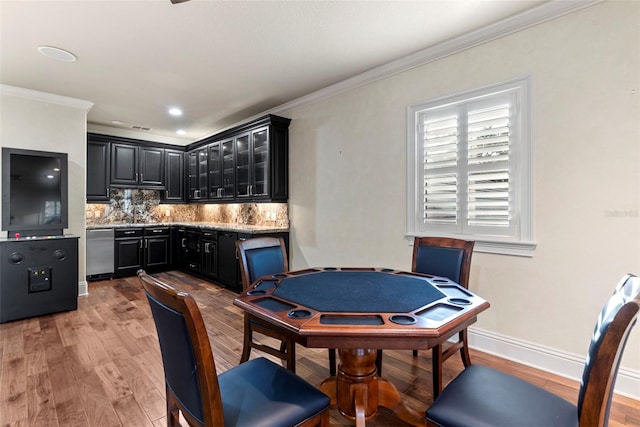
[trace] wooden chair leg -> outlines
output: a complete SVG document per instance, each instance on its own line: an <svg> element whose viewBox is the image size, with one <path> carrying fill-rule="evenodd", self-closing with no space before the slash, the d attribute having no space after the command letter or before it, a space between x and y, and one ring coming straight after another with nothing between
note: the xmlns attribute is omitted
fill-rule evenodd
<svg viewBox="0 0 640 427"><path fill-rule="evenodd" d="M433 388L433 399L435 400L438 396L442 388L442 373L443 353L442 355L443 348L441 344L432 348L432 366Z"/></svg>
<svg viewBox="0 0 640 427"><path fill-rule="evenodd" d="M180 427L179 418L179 411L175 397L167 385L166 390L166 395L167 417L167 427Z"/></svg>
<svg viewBox="0 0 640 427"><path fill-rule="evenodd" d="M471 363L468 344L467 337L467 329L465 329L459 333L459 339L462 343L462 347L460 348L460 352L463 364L464 364L465 368L471 365Z"/></svg>
<svg viewBox="0 0 640 427"><path fill-rule="evenodd" d="M330 376L336 376L337 371L336 356L336 349L328 349L329 367Z"/></svg>
<svg viewBox="0 0 640 427"><path fill-rule="evenodd" d="M286 339L288 340L283 340L283 345L284 343L286 348L285 353L287 369L294 373L296 368L295 346L295 342L292 340Z"/></svg>
<svg viewBox="0 0 640 427"><path fill-rule="evenodd" d="M247 313L245 313L244 320L244 329L243 348L240 363L244 363L249 359L252 346L252 332L249 318Z"/></svg>
<svg viewBox="0 0 640 427"><path fill-rule="evenodd" d="M379 349L377 351L377 355L375 364L376 364L378 378L382 376L382 364L383 354L383 350Z"/></svg>

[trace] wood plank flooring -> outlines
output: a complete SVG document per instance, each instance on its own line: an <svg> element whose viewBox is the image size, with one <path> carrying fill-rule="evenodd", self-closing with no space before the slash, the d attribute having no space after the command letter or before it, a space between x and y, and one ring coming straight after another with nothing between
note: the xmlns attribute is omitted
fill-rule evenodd
<svg viewBox="0 0 640 427"><path fill-rule="evenodd" d="M112 426L166 426L163 369L155 328L146 299L137 278L122 279L89 283L89 296L79 298L79 310L0 324L0 426L66 427L75 426L107 427ZM199 304L208 328L218 372L222 372L238 364L242 344L242 312L232 304L234 293L181 272L174 271L157 275L193 294ZM383 375L396 385L410 406L423 412L432 400L430 352L424 351L415 359L409 351L386 350L384 354ZM578 383L472 350L472 362L493 366L525 379L573 401L577 399ZM316 385L328 376L327 349L308 349L297 345L297 374ZM610 426L640 426L640 402L616 395L612 408ZM383 408L367 425L392 427L403 424ZM445 363L445 384L463 369L459 358L454 357ZM332 409L331 423L336 426L353 425ZM266 356L254 350L251 357Z"/></svg>

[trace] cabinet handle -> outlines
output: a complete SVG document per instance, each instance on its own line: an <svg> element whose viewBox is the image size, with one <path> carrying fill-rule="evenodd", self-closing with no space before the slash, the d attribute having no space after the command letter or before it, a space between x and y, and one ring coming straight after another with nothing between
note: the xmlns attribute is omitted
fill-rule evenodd
<svg viewBox="0 0 640 427"><path fill-rule="evenodd" d="M124 231L123 235L124 234L129 235L129 234L133 234L136 232L134 231Z"/></svg>
<svg viewBox="0 0 640 427"><path fill-rule="evenodd" d="M144 248L143 247L143 242L141 239L139 243L140 249Z"/></svg>
<svg viewBox="0 0 640 427"><path fill-rule="evenodd" d="M143 175L144 174L140 173L140 182L144 181L143 180Z"/></svg>
<svg viewBox="0 0 640 427"><path fill-rule="evenodd" d="M138 180L139 176L139 175L137 172L135 175L135 179L138 183L139 179Z"/></svg>
<svg viewBox="0 0 640 427"><path fill-rule="evenodd" d="M186 248L186 238L182 238L181 241L181 246L182 248Z"/></svg>
<svg viewBox="0 0 640 427"><path fill-rule="evenodd" d="M110 187L107 187L106 189L106 193L107 197L110 197Z"/></svg>
<svg viewBox="0 0 640 427"><path fill-rule="evenodd" d="M204 249L205 253L210 253L209 248L210 243L208 241L206 244L205 242L205 247Z"/></svg>
<svg viewBox="0 0 640 427"><path fill-rule="evenodd" d="M144 246L146 250L148 247L148 239L145 239L145 241Z"/></svg>

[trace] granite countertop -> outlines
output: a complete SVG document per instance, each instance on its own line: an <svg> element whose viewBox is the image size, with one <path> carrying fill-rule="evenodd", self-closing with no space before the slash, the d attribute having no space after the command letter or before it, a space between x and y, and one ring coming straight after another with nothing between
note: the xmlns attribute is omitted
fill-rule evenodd
<svg viewBox="0 0 640 427"><path fill-rule="evenodd" d="M114 223L108 224L86 225L87 230L95 229L116 228L141 227L170 226L181 226L205 229L211 229L221 231L228 231L252 234L288 232L288 228L273 226L264 226L222 223L198 222L172 222L168 223Z"/></svg>

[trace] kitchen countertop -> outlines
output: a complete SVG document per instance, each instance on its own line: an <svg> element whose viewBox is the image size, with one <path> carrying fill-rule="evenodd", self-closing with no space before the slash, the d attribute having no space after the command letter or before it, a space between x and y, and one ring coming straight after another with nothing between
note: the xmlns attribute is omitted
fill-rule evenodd
<svg viewBox="0 0 640 427"><path fill-rule="evenodd" d="M167 226L180 226L204 229L211 229L221 231L227 231L251 234L276 233L279 232L289 232L288 228L273 226L263 226L220 223L196 222L173 222L169 223L119 223L92 225L87 225L86 230L112 228L158 227Z"/></svg>

